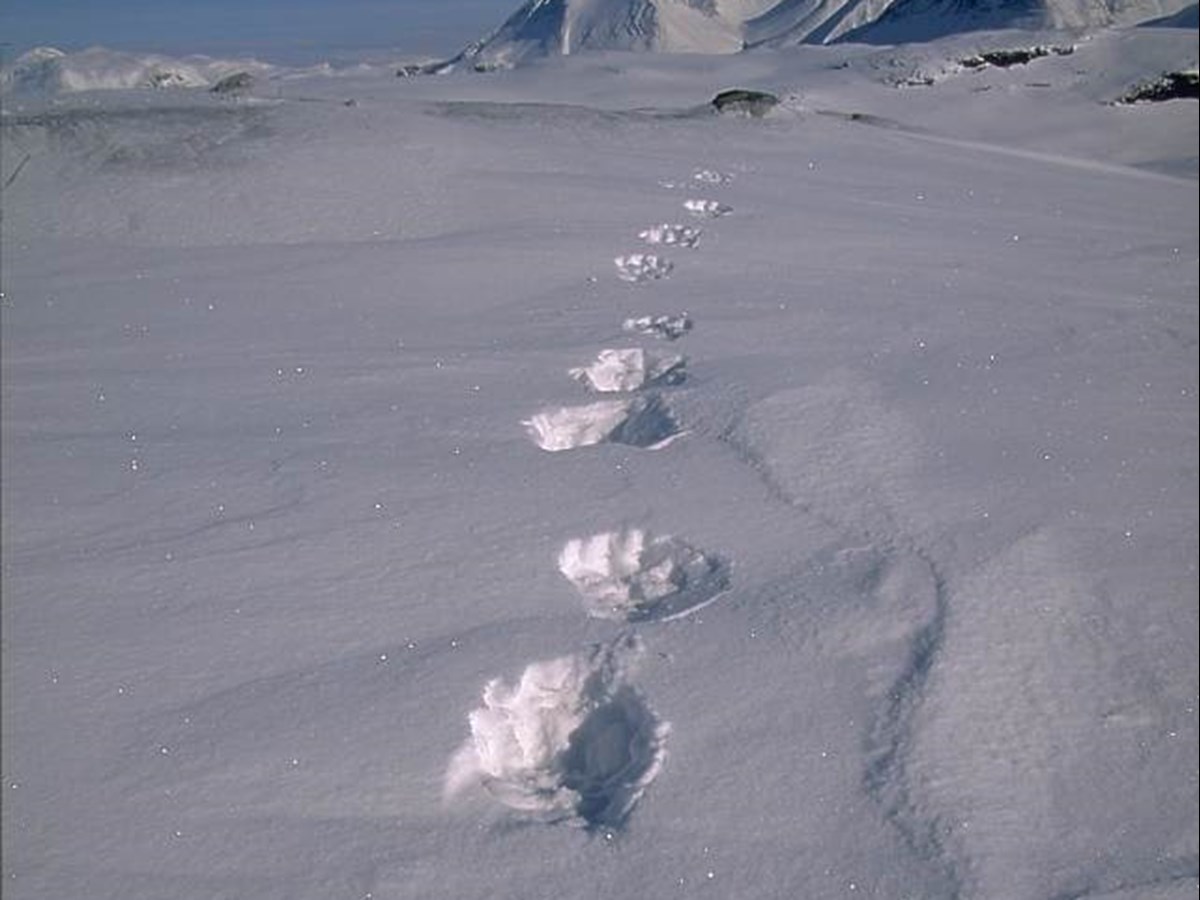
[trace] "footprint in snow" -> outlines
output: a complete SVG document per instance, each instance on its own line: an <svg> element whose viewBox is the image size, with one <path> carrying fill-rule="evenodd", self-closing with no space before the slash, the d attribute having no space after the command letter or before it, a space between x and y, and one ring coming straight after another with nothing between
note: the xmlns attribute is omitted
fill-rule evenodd
<svg viewBox="0 0 1200 900"><path fill-rule="evenodd" d="M626 332L651 336L661 339L673 341L683 336L693 328L693 320L686 312L676 315L644 316L627 318L622 324L622 329Z"/></svg>
<svg viewBox="0 0 1200 900"><path fill-rule="evenodd" d="M695 248L702 232L700 228L679 224L663 224L652 226L638 233L638 237L647 243L654 245L675 245L687 248Z"/></svg>
<svg viewBox="0 0 1200 900"><path fill-rule="evenodd" d="M683 207L694 216L702 218L715 218L727 215L733 211L731 206L709 199L688 199L683 202Z"/></svg>
<svg viewBox="0 0 1200 900"><path fill-rule="evenodd" d="M514 686L497 677L487 683L483 692L483 705L468 714L471 736L453 756L445 777L445 795L450 798L478 784L505 806L544 822L567 822L590 828L621 826L662 767L669 725L658 718L629 680L635 660L643 652L639 639L625 634L612 642L595 645L580 653L528 665Z"/></svg>
<svg viewBox="0 0 1200 900"><path fill-rule="evenodd" d="M671 536L652 537L643 530L634 528L623 531L599 533L590 537L570 540L563 547L558 560L560 572L578 590L589 616L630 622L647 621L665 621L685 616L706 606L729 587L728 565L722 560L699 551L683 541Z"/></svg>
<svg viewBox="0 0 1200 900"><path fill-rule="evenodd" d="M666 446L682 433L670 410L657 394L635 396L629 399L600 401L582 406L552 408L538 413L523 423L531 439L543 450L556 452L594 445L605 442L625 444L650 449L659 449Z"/></svg>
<svg viewBox="0 0 1200 900"><path fill-rule="evenodd" d="M686 358L680 355L653 355L640 348L624 349L602 349L595 362L585 367L579 367L568 370L569 375L585 384L591 390L604 393L617 392L631 392L656 384L680 384L685 378Z"/></svg>
<svg viewBox="0 0 1200 900"><path fill-rule="evenodd" d="M624 256L615 257L614 262L617 269L617 275L621 280L632 283L641 283L661 279L667 277L673 269L673 265L670 261L653 254L634 253Z"/></svg>

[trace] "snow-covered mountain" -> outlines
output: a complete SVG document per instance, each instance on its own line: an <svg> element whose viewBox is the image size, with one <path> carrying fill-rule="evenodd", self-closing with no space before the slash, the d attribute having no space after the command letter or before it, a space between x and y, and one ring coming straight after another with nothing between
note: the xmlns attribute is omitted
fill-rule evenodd
<svg viewBox="0 0 1200 900"><path fill-rule="evenodd" d="M506 67L528 58L590 50L645 50L670 52L725 53L765 43L825 43L849 39L871 42L924 40L951 33L987 28L1031 27L1083 30L1119 23L1132 23L1174 13L1187 5L1185 0L528 0L491 35L467 48L458 59L473 61L480 68Z"/></svg>

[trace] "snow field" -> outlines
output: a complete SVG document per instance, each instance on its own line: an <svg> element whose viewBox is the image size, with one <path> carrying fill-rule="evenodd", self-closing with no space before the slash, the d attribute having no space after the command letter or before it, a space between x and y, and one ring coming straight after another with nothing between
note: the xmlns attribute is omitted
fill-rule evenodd
<svg viewBox="0 0 1200 900"><path fill-rule="evenodd" d="M1182 39L1153 30L1100 36L1031 74L988 72L903 91L880 84L895 56L959 58L970 47L832 48L712 59L578 58L491 77L307 79L269 103L208 104L209 96L67 97L4 128L4 175L33 150L4 197L4 895L45 897L520 900L544 896L981 900L1195 896L1195 186L1184 160L1195 157L1194 103L1119 110L1083 99ZM739 214L663 279L630 290L606 267L639 223L668 221L681 196L645 190L661 178L689 184L696 148L740 176L726 188ZM655 452L610 438L546 456L515 426L529 411L657 399L682 435ZM626 114L631 92L674 113L731 84L803 85L809 113L763 122ZM684 339L690 377L584 399L567 368L593 369L602 349L663 348ZM593 603L556 565L571 545L569 569L615 601ZM638 368L626 355L604 367L616 384Z"/></svg>

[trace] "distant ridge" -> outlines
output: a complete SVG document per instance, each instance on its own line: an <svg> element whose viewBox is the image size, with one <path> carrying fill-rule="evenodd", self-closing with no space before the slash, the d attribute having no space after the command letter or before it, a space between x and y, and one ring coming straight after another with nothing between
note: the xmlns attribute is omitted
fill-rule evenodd
<svg viewBox="0 0 1200 900"><path fill-rule="evenodd" d="M507 68L529 59L594 50L621 50L692 53L731 53L752 46L848 41L894 43L928 40L959 32L999 28L1050 28L1081 31L1159 19L1165 24L1195 22L1195 4L1188 6L1187 0L527 0L495 32L463 50L450 64L466 63L480 69Z"/></svg>

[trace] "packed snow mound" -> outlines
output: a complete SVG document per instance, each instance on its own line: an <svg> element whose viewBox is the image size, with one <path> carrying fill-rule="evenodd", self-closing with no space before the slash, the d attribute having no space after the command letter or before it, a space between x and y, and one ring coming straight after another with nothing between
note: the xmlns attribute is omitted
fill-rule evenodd
<svg viewBox="0 0 1200 900"><path fill-rule="evenodd" d="M39 47L19 56L0 76L0 83L6 93L45 95L79 91L184 88L208 87L233 74L243 72L264 76L274 70L270 65L253 60L227 60L198 56L176 58L155 54L137 54L95 47L71 54L51 47Z"/></svg>
<svg viewBox="0 0 1200 900"><path fill-rule="evenodd" d="M707 605L729 587L728 566L724 561L706 554L671 536L652 537L642 530L634 528L624 531L607 532L568 541L561 551L558 562L560 572L578 591L590 617L631 622L649 620L663 621L687 615Z"/></svg>
<svg viewBox="0 0 1200 900"><path fill-rule="evenodd" d="M585 405L550 409L537 414L524 423L531 438L543 450L557 452L609 442L654 449L665 447L681 430L661 397L654 395L642 395L629 400L607 400Z"/></svg>
<svg viewBox="0 0 1200 900"><path fill-rule="evenodd" d="M630 392L659 383L676 384L684 380L686 360L682 355L670 355L660 356L648 353L640 348L601 350L594 362L588 366L573 368L568 371L569 375L585 384L590 389L601 393Z"/></svg>
<svg viewBox="0 0 1200 900"><path fill-rule="evenodd" d="M471 736L452 758L444 781L447 798L479 784L505 806L544 822L564 821L588 827L620 827L661 769L670 726L658 718L629 679L642 646L634 636L621 636L614 642L596 645L576 654L528 665L514 686L496 677L483 690L483 705L468 714Z"/></svg>
<svg viewBox="0 0 1200 900"><path fill-rule="evenodd" d="M830 43L838 40L875 41L915 41L963 31L1017 27L1085 30L1138 22L1175 13L1187 6L1186 0L527 0L496 32L464 50L453 62L467 62L482 70L509 67L531 58L590 50L632 50L693 53L732 53L749 46L771 43Z"/></svg>

